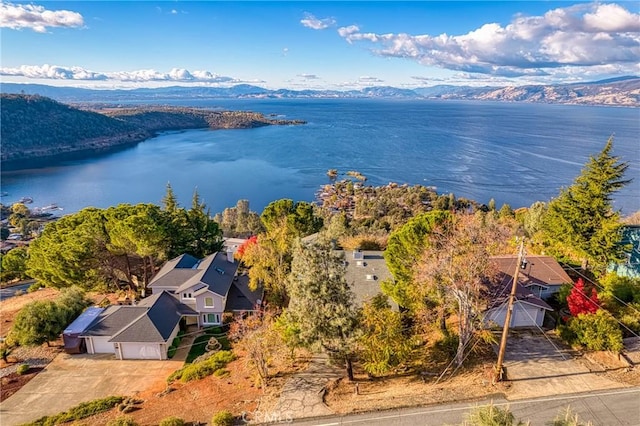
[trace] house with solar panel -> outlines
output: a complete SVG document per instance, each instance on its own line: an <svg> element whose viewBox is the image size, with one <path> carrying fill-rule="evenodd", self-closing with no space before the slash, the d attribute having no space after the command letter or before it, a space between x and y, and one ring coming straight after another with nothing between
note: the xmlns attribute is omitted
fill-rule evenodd
<svg viewBox="0 0 640 426"><path fill-rule="evenodd" d="M180 330L189 326L202 327L221 325L224 312L238 313L251 311L261 304L262 292L249 290L249 278L245 275L238 276L238 262L234 260L232 252L212 254L200 260L186 253L167 262L148 284L152 294L133 305L117 305L104 308L89 308L63 332L67 352L74 353L85 351L91 354L114 354L117 359L167 359L168 349Z"/></svg>

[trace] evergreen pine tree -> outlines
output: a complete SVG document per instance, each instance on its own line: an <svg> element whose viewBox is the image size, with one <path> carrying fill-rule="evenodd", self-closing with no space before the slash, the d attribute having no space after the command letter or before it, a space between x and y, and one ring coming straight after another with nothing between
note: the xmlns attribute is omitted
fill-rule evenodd
<svg viewBox="0 0 640 426"><path fill-rule="evenodd" d="M291 298L287 314L292 323L299 329L299 339L305 346L320 346L334 358L344 361L349 380L353 380L352 359L356 343L357 313L354 307L354 295L345 278L346 267L342 258L333 253L329 246L307 245L298 242L294 248L292 266L288 285Z"/></svg>
<svg viewBox="0 0 640 426"><path fill-rule="evenodd" d="M612 207L612 194L624 187L630 180L622 179L629 164L620 161L618 157L612 155L613 138L610 138L599 155L590 159L572 185L561 190L559 196L550 202L547 214L543 222L544 243L555 255L562 255L574 260L580 260L585 269L590 265L598 271L603 271L609 262L620 260L622 257L620 213Z"/></svg>

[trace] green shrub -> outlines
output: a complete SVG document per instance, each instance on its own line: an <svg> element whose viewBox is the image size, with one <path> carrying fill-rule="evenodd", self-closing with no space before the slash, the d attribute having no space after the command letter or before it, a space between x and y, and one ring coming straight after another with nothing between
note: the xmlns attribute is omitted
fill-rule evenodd
<svg viewBox="0 0 640 426"><path fill-rule="evenodd" d="M230 351L219 351L206 360L189 364L173 373L167 378L167 383L172 383L173 381L180 380L185 383L190 381L204 378L214 373L218 370L224 368L227 364L235 359L235 355Z"/></svg>
<svg viewBox="0 0 640 426"><path fill-rule="evenodd" d="M35 282L28 287L27 292L30 293L37 291L42 287L40 283Z"/></svg>
<svg viewBox="0 0 640 426"><path fill-rule="evenodd" d="M16 371L18 375L22 375L27 373L29 371L30 367L28 364L22 364L18 366Z"/></svg>
<svg viewBox="0 0 640 426"><path fill-rule="evenodd" d="M170 416L160 421L159 426L184 426L185 424L184 420L178 417L174 416Z"/></svg>
<svg viewBox="0 0 640 426"><path fill-rule="evenodd" d="M220 368L220 369L214 371L213 375L217 377L227 377L230 375L230 371L224 368Z"/></svg>
<svg viewBox="0 0 640 426"><path fill-rule="evenodd" d="M486 406L478 407L471 412L467 417L467 421L463 424L477 426L511 426L522 425L523 423L515 419L515 417L508 408L503 408L497 407L492 404Z"/></svg>
<svg viewBox="0 0 640 426"><path fill-rule="evenodd" d="M451 357L456 355L458 348L459 340L458 335L454 332L447 330L447 332L443 333L443 337L435 343L435 348Z"/></svg>
<svg viewBox="0 0 640 426"><path fill-rule="evenodd" d="M235 422L235 419L232 413L226 410L224 410L215 414L212 418L211 422L213 426L233 426Z"/></svg>
<svg viewBox="0 0 640 426"><path fill-rule="evenodd" d="M582 423L577 414L574 414L569 405L567 408L559 413L551 424L551 426L592 426L592 422Z"/></svg>
<svg viewBox="0 0 640 426"><path fill-rule="evenodd" d="M133 419L131 416L122 415L112 420L107 423L107 426L138 426L138 425Z"/></svg>
<svg viewBox="0 0 640 426"><path fill-rule="evenodd" d="M570 320L569 327L576 336L576 341L586 347L587 349L596 351L607 350L617 352L623 350L622 332L616 320L608 313L601 309L594 314L581 314L577 317Z"/></svg>
<svg viewBox="0 0 640 426"><path fill-rule="evenodd" d="M632 332L636 334L640 334L640 315L637 313L640 312L640 303L635 303L624 308L619 311L617 316L620 322L626 327L623 331L623 334L628 334L626 335L632 336Z"/></svg>
<svg viewBox="0 0 640 426"><path fill-rule="evenodd" d="M601 297L609 303L617 305L622 305L625 303L640 302L640 279L627 277L621 277L613 273L609 273L600 281L604 287L604 291L601 292Z"/></svg>
<svg viewBox="0 0 640 426"><path fill-rule="evenodd" d="M170 346L167 351L167 356L168 358L172 358L174 357L176 352L177 352L177 347L174 346Z"/></svg>
<svg viewBox="0 0 640 426"><path fill-rule="evenodd" d="M112 409L124 400L124 398L113 396L83 403L71 408L69 411L50 416L45 416L24 426L51 426L78 420Z"/></svg>

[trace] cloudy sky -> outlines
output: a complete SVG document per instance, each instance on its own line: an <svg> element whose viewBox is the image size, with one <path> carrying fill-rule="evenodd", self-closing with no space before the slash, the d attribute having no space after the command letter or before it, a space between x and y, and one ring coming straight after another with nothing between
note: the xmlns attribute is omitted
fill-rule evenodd
<svg viewBox="0 0 640 426"><path fill-rule="evenodd" d="M73 1L0 2L1 51L0 78L2 82L25 82L87 87L152 87L166 85L200 85L223 86L245 83L271 88L345 89L385 85L410 88L446 84L498 85L589 81L623 75L640 75L640 16L637 2L554 2L550 1L446 2L239 2Z"/></svg>

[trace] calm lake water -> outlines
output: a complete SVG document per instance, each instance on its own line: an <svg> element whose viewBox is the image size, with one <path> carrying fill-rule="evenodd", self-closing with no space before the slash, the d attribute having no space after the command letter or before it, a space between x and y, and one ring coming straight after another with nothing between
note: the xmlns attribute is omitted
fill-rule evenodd
<svg viewBox="0 0 640 426"><path fill-rule="evenodd" d="M560 187L570 185L589 157L600 152L610 134L615 134L614 153L631 164L626 176L635 180L615 197L615 207L628 214L640 209L640 109L532 104L438 101L328 100L233 100L215 101L187 100L183 101L158 101L163 103L256 111L309 122L301 126L274 126L245 130L202 130L166 133L125 150L89 159L66 162L39 169L2 173L3 203L10 203L24 196L33 197L33 207L56 203L64 208L64 213L76 211L87 206L106 207L120 203L160 202L169 181L182 205L188 206L196 188L213 213L234 205L239 198L249 199L253 210L260 212L270 201L281 198L311 201L320 185L329 182L325 171L335 167L341 172L358 170L368 177L368 183L376 185L394 182L435 186L440 193L452 193L486 203L493 197L499 205L507 202L513 207L527 206L537 200L546 201L557 194Z"/></svg>

